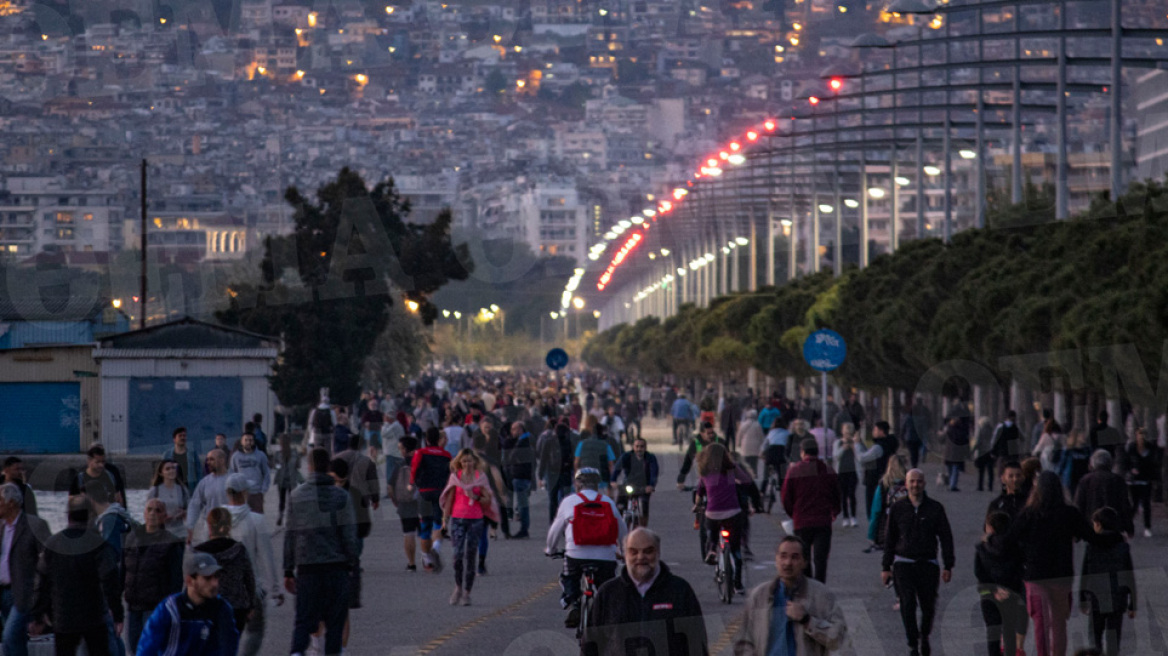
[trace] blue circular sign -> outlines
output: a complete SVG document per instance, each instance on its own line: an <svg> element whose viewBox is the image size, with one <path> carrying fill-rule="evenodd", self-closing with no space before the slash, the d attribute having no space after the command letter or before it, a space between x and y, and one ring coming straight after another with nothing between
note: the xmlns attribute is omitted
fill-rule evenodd
<svg viewBox="0 0 1168 656"><path fill-rule="evenodd" d="M803 355L806 362L814 369L822 372L831 371L839 367L845 360L847 351L846 344L842 336L832 330L821 329L808 336L803 345Z"/></svg>
<svg viewBox="0 0 1168 656"><path fill-rule="evenodd" d="M546 355L546 365L553 370L560 370L567 366L569 362L569 356L562 348L552 348Z"/></svg>

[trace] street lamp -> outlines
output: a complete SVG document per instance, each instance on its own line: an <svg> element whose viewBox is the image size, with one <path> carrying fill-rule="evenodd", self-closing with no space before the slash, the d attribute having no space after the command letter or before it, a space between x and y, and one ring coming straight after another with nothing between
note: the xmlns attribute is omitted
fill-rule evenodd
<svg viewBox="0 0 1168 656"><path fill-rule="evenodd" d="M572 304L575 309L580 310L584 309L585 304L585 300L581 297L576 296L572 300Z"/></svg>

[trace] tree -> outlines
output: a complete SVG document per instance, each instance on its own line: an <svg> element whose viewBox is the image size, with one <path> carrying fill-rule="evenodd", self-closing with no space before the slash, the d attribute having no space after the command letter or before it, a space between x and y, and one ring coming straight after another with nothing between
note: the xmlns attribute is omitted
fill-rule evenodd
<svg viewBox="0 0 1168 656"><path fill-rule="evenodd" d="M498 96L503 94L508 88L508 83L506 78L502 72L497 68L491 70L484 82L484 88L485 92L492 96Z"/></svg>
<svg viewBox="0 0 1168 656"><path fill-rule="evenodd" d="M315 403L319 387L329 387L332 401L350 404L360 393L360 378L367 360L388 324L392 304L391 289L400 289L423 323L430 324L438 314L429 297L449 281L466 279L472 266L465 246L452 246L450 235L451 214L443 212L429 225L406 223L410 208L390 179L369 190L359 174L344 167L335 180L321 187L312 203L295 188L288 188L284 198L296 208L294 233L288 237L268 238L258 276L231 284L229 306L217 315L220 321L258 333L283 336L284 351L270 378L272 389L283 404L294 406Z"/></svg>

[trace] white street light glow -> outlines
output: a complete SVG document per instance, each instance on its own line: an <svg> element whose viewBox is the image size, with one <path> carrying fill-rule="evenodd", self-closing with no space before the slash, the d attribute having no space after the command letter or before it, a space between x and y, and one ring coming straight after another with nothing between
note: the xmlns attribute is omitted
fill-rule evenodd
<svg viewBox="0 0 1168 656"><path fill-rule="evenodd" d="M930 176L935 176L940 175L941 171L938 167L930 165L926 165L922 169L924 173Z"/></svg>
<svg viewBox="0 0 1168 656"><path fill-rule="evenodd" d="M845 199L844 202L845 206L851 209L859 208L859 202L853 199Z"/></svg>
<svg viewBox="0 0 1168 656"><path fill-rule="evenodd" d="M868 193L871 198L878 199L883 199L886 195L886 191L882 188L877 187L873 187L868 189Z"/></svg>
<svg viewBox="0 0 1168 656"><path fill-rule="evenodd" d="M826 204L820 204L818 208L821 212L826 213L832 213L834 210L833 206Z"/></svg>

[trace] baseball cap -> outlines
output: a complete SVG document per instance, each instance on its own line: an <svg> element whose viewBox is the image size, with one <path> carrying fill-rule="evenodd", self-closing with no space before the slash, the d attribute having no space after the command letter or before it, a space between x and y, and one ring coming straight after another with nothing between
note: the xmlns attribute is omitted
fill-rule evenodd
<svg viewBox="0 0 1168 656"><path fill-rule="evenodd" d="M183 566L183 572L185 576L209 576L218 573L222 568L210 553L196 552L188 554L184 559Z"/></svg>
<svg viewBox="0 0 1168 656"><path fill-rule="evenodd" d="M250 484L248 480L243 474L236 473L228 476L226 484L226 488L228 491L239 492L248 492L250 489Z"/></svg>

